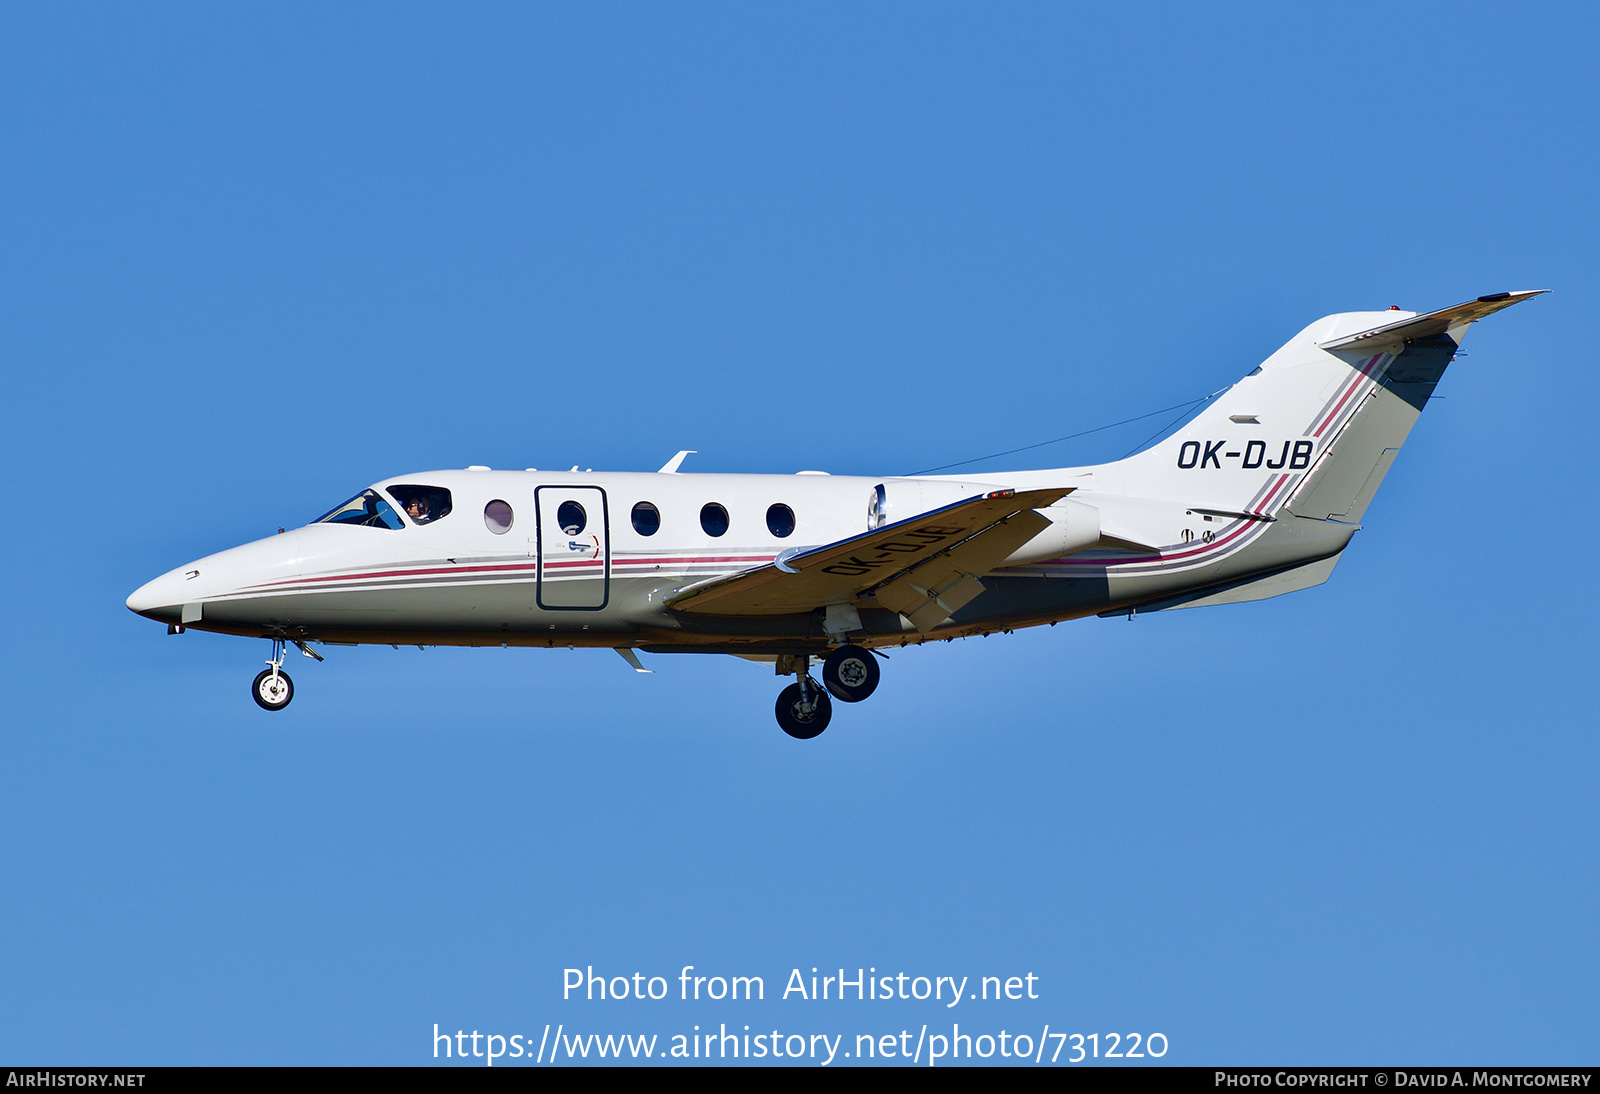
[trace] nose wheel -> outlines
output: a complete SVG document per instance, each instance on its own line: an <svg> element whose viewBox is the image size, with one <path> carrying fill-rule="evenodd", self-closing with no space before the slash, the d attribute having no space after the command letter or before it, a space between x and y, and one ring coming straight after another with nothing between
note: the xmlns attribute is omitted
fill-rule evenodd
<svg viewBox="0 0 1600 1094"><path fill-rule="evenodd" d="M292 679L281 669L288 643L281 639L273 639L273 658L267 662L268 668L257 675L252 686L252 696L259 707L269 711L278 711L287 707L293 697L294 688Z"/></svg>
<svg viewBox="0 0 1600 1094"><path fill-rule="evenodd" d="M255 679L252 689L252 695L256 703L265 710L276 711L284 709L293 698L293 684L289 675L280 668L263 670Z"/></svg>

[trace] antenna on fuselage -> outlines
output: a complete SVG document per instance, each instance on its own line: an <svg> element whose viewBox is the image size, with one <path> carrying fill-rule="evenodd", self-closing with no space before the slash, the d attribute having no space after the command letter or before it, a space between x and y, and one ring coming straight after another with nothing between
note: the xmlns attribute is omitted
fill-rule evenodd
<svg viewBox="0 0 1600 1094"><path fill-rule="evenodd" d="M687 455L693 454L697 454L697 450L681 450L664 465L660 468L658 473L665 474L674 474L678 473L679 469Z"/></svg>

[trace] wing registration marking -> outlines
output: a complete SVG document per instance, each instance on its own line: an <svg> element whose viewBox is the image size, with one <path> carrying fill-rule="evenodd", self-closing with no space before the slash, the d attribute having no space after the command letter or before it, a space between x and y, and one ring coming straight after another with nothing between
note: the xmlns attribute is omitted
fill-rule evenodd
<svg viewBox="0 0 1600 1094"><path fill-rule="evenodd" d="M964 534L969 529L959 526L929 525L902 533L900 538L880 544L876 553L852 556L820 568L821 572L839 576L861 576L885 566L901 566L908 555L918 554L955 536Z"/></svg>

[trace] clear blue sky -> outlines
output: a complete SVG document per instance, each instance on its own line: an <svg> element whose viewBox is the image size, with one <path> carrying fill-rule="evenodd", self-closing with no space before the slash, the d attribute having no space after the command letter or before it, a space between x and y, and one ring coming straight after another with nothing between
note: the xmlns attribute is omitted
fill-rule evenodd
<svg viewBox="0 0 1600 1094"><path fill-rule="evenodd" d="M1595 1062L1597 1025L1595 607L1596 16L1588 5L727 5L14 5L0 12L0 333L9 506L0 700L0 1059L26 1063L424 1062L432 1030L678 1032L722 1022L800 1032L893 1032L953 1017L924 1003L823 1009L771 998L794 967L1039 977L1040 999L971 1012L972 1028L1164 1032L1178 1063ZM337 649L322 666L296 658L296 704L267 716L247 696L266 643L160 629L122 607L130 590L173 565L307 520L378 477L465 464L651 469L688 447L694 470L898 473L1062 435L1202 395L1236 379L1311 320L1335 310L1438 307L1510 287L1557 290L1477 326L1327 586L1265 603L1068 625L895 655L877 695L807 745L775 729L771 670L728 658L657 658L637 677L611 652ZM561 1002L564 966L676 976L681 966L766 977L769 1000L756 1006ZM1035 467L1117 458L1150 433L1147 423L1040 451Z"/></svg>

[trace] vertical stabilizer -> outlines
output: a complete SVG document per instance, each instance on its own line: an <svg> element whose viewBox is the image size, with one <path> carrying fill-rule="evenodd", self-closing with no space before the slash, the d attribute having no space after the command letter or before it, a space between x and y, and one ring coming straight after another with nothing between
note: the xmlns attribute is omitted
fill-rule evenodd
<svg viewBox="0 0 1600 1094"><path fill-rule="evenodd" d="M1538 293L1500 293L1426 315L1400 311L1343 313L1326 317L1307 327L1174 435L1117 465L1127 493L1235 512L1270 515L1284 509L1298 516L1358 523L1454 354L1469 324Z"/></svg>

